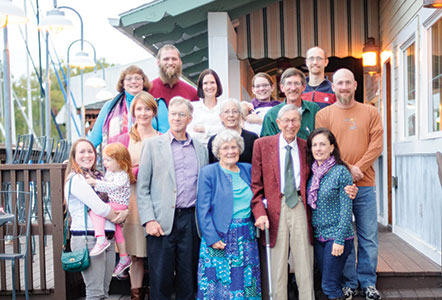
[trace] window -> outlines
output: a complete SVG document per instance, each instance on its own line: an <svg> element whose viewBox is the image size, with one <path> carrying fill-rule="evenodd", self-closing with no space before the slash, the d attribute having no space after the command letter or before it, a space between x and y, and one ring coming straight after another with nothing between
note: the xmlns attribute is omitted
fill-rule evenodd
<svg viewBox="0 0 442 300"><path fill-rule="evenodd" d="M405 130L404 132L406 137L416 136L416 66L415 62L416 50L415 41L409 46L408 46L404 52L404 56L405 76L405 116L404 120L405 122L404 126Z"/></svg>
<svg viewBox="0 0 442 300"><path fill-rule="evenodd" d="M431 102L430 106L431 112L430 120L431 124L430 130L434 132L441 131L440 118L442 110L442 95L441 91L442 75L442 19L439 19L431 28L431 81L430 96Z"/></svg>

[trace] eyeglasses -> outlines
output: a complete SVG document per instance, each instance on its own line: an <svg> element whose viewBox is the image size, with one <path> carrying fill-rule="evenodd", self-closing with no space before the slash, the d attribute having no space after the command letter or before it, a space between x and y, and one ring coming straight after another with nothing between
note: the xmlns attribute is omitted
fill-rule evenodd
<svg viewBox="0 0 442 300"><path fill-rule="evenodd" d="M136 81L142 81L143 79L143 77L141 76L128 76L124 78L124 80L129 82L133 80Z"/></svg>
<svg viewBox="0 0 442 300"><path fill-rule="evenodd" d="M287 118L283 118L285 119L281 119L281 121L283 124L287 124L291 123L296 124L301 122L302 121L298 118L290 119Z"/></svg>
<svg viewBox="0 0 442 300"><path fill-rule="evenodd" d="M178 116L181 119L187 117L188 115L187 113L179 112L180 113L176 112L169 112L170 116L174 117L174 118Z"/></svg>
<svg viewBox="0 0 442 300"><path fill-rule="evenodd" d="M312 62L316 61L320 62L324 60L325 60L325 58L317 56L318 57L308 57L306 60L311 63Z"/></svg>
<svg viewBox="0 0 442 300"><path fill-rule="evenodd" d="M288 87L292 88L290 87L296 87L298 88L304 85L303 84L302 82L297 82L298 81L294 82L287 82L283 84L284 86Z"/></svg>
<svg viewBox="0 0 442 300"><path fill-rule="evenodd" d="M258 89L263 88L269 88L270 86L270 84L266 83L268 84L260 84L254 85L254 88Z"/></svg>
<svg viewBox="0 0 442 300"><path fill-rule="evenodd" d="M237 110L225 110L221 113L228 115L232 114L233 115L239 114L239 111Z"/></svg>
<svg viewBox="0 0 442 300"><path fill-rule="evenodd" d="M220 148L220 150L225 151L233 150L232 151L238 150L239 147L237 146L230 146L226 145L226 146Z"/></svg>

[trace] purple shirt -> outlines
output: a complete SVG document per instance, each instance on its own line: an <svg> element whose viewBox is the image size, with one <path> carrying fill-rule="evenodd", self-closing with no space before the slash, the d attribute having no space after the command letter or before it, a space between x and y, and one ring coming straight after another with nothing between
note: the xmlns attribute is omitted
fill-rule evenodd
<svg viewBox="0 0 442 300"><path fill-rule="evenodd" d="M197 183L198 173L198 161L195 149L191 138L187 134L187 139L184 141L177 140L169 130L168 132L170 139L173 158L175 171L175 176L177 193L176 202L176 208L186 208L195 206L196 202Z"/></svg>
<svg viewBox="0 0 442 300"><path fill-rule="evenodd" d="M280 101L276 100L272 100L268 102L262 102L255 98L253 98L251 102L255 109L263 107L273 107L281 103Z"/></svg>

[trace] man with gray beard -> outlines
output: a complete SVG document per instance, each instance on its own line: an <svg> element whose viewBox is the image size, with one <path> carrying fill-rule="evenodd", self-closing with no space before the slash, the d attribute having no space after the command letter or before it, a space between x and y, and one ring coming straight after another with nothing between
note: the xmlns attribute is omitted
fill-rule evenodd
<svg viewBox="0 0 442 300"><path fill-rule="evenodd" d="M152 81L152 87L149 92L156 98L164 98L168 106L170 99L176 96L180 96L192 101L199 100L196 89L180 79L182 72L182 63L179 50L174 45L167 44L159 49L157 56L157 64L159 68L159 72L160 76Z"/></svg>

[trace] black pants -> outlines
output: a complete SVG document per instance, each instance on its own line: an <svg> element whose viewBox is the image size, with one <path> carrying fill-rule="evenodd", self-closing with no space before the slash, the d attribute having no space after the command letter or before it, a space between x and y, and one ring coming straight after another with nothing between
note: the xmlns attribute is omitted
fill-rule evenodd
<svg viewBox="0 0 442 300"><path fill-rule="evenodd" d="M169 235L160 237L147 236L147 252L149 263L150 292L152 300L169 300L174 290L176 294L176 300L194 300L196 291L197 266L199 254L200 240L197 233L195 219L195 213L194 209L176 209L175 214L172 231Z"/></svg>

